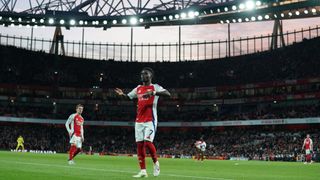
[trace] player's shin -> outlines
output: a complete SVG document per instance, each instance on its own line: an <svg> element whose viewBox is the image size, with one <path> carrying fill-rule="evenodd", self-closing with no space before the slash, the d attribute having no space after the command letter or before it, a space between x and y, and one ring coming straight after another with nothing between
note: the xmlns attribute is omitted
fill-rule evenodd
<svg viewBox="0 0 320 180"><path fill-rule="evenodd" d="M77 149L75 145L71 145L69 152L69 160L72 160Z"/></svg>
<svg viewBox="0 0 320 180"><path fill-rule="evenodd" d="M81 148L77 148L73 156L73 158L83 150Z"/></svg>
<svg viewBox="0 0 320 180"><path fill-rule="evenodd" d="M156 149L153 143L148 141L145 142L147 148L148 148L149 151L152 159L154 164L155 163L158 161L157 158Z"/></svg>
<svg viewBox="0 0 320 180"><path fill-rule="evenodd" d="M144 142L137 142L137 152L140 168L141 170L146 169L145 160L146 155L146 151Z"/></svg>

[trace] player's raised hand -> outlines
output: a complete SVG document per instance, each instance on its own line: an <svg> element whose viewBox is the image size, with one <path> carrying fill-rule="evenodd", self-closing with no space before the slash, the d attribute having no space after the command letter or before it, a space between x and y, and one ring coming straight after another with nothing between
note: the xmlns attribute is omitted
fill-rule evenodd
<svg viewBox="0 0 320 180"><path fill-rule="evenodd" d="M121 96L124 95L123 91L121 89L117 88L114 89L114 90L117 94Z"/></svg>

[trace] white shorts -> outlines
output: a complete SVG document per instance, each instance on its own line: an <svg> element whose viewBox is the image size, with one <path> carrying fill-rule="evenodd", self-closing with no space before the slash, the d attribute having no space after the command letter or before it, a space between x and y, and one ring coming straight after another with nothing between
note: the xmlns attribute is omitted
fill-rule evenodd
<svg viewBox="0 0 320 180"><path fill-rule="evenodd" d="M81 137L73 135L70 140L70 144L75 144L77 148L82 148L82 144Z"/></svg>
<svg viewBox="0 0 320 180"><path fill-rule="evenodd" d="M135 136L136 142L147 141L153 142L155 135L157 126L154 122L150 121L152 122L139 123L135 123Z"/></svg>
<svg viewBox="0 0 320 180"><path fill-rule="evenodd" d="M311 153L310 149L306 149L306 151L305 149L306 155L312 154Z"/></svg>

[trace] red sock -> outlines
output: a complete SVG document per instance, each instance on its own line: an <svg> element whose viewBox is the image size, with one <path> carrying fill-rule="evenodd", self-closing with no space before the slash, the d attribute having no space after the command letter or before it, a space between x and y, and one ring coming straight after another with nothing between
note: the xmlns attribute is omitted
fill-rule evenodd
<svg viewBox="0 0 320 180"><path fill-rule="evenodd" d="M145 160L146 155L146 151L144 142L137 142L137 151L139 163L141 169L146 169Z"/></svg>
<svg viewBox="0 0 320 180"><path fill-rule="evenodd" d="M145 142L147 148L148 148L151 155L151 157L154 163L155 163L157 162L157 158L156 149L153 143L148 141Z"/></svg>
<svg viewBox="0 0 320 180"><path fill-rule="evenodd" d="M69 152L69 160L72 160L74 156L74 154L76 151L77 150L76 146L71 145Z"/></svg>
<svg viewBox="0 0 320 180"><path fill-rule="evenodd" d="M309 162L311 161L311 155L309 154L307 155L306 156L306 161Z"/></svg>
<svg viewBox="0 0 320 180"><path fill-rule="evenodd" d="M77 148L73 156L73 158L78 154L81 152L81 148Z"/></svg>

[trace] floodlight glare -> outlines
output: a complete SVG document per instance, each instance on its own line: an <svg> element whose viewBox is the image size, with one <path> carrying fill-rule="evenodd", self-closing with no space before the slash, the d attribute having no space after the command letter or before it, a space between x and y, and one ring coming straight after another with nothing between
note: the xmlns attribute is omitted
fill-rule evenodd
<svg viewBox="0 0 320 180"><path fill-rule="evenodd" d="M195 16L199 16L199 12L197 11L195 11L194 14Z"/></svg>
<svg viewBox="0 0 320 180"><path fill-rule="evenodd" d="M122 24L126 24L127 22L126 18L125 20L124 18L122 21Z"/></svg>
<svg viewBox="0 0 320 180"><path fill-rule="evenodd" d="M265 15L265 19L269 19L271 17L269 15Z"/></svg>
<svg viewBox="0 0 320 180"><path fill-rule="evenodd" d="M54 19L51 18L48 20L49 24L53 24L54 23Z"/></svg>
<svg viewBox="0 0 320 180"><path fill-rule="evenodd" d="M140 23L144 22L144 20L145 19L141 18L139 20Z"/></svg>
<svg viewBox="0 0 320 180"><path fill-rule="evenodd" d="M130 24L134 25L137 24L137 20L138 22L137 18L133 17L131 17L130 20Z"/></svg>
<svg viewBox="0 0 320 180"><path fill-rule="evenodd" d="M247 1L246 4L246 8L250 10L254 9L255 7L255 5L253 1Z"/></svg>
<svg viewBox="0 0 320 180"><path fill-rule="evenodd" d="M237 6L233 5L232 8L232 10L237 10Z"/></svg>
<svg viewBox="0 0 320 180"><path fill-rule="evenodd" d="M189 19L190 18L194 18L195 15L193 11L190 11L188 14Z"/></svg>
<svg viewBox="0 0 320 180"><path fill-rule="evenodd" d="M117 24L117 20L113 20L112 22L113 24Z"/></svg>
<svg viewBox="0 0 320 180"><path fill-rule="evenodd" d="M64 19L60 20L60 24L62 25L66 22L63 20Z"/></svg>
<svg viewBox="0 0 320 180"><path fill-rule="evenodd" d="M242 2L239 6L239 9L242 10L246 7L245 6Z"/></svg>
<svg viewBox="0 0 320 180"><path fill-rule="evenodd" d="M262 4L262 2L260 1L256 1L256 6L261 6Z"/></svg>
<svg viewBox="0 0 320 180"><path fill-rule="evenodd" d="M84 24L83 20L80 20L79 23L81 25L83 25Z"/></svg>
<svg viewBox="0 0 320 180"><path fill-rule="evenodd" d="M76 24L76 21L73 19L71 19L69 23L71 24L69 25L73 25L72 26Z"/></svg>
<svg viewBox="0 0 320 180"><path fill-rule="evenodd" d="M107 24L107 20L104 20L103 23L105 26Z"/></svg>
<svg viewBox="0 0 320 180"><path fill-rule="evenodd" d="M180 17L181 15L181 18L185 19L183 18L186 18L187 15L185 14L187 13L181 13Z"/></svg>

